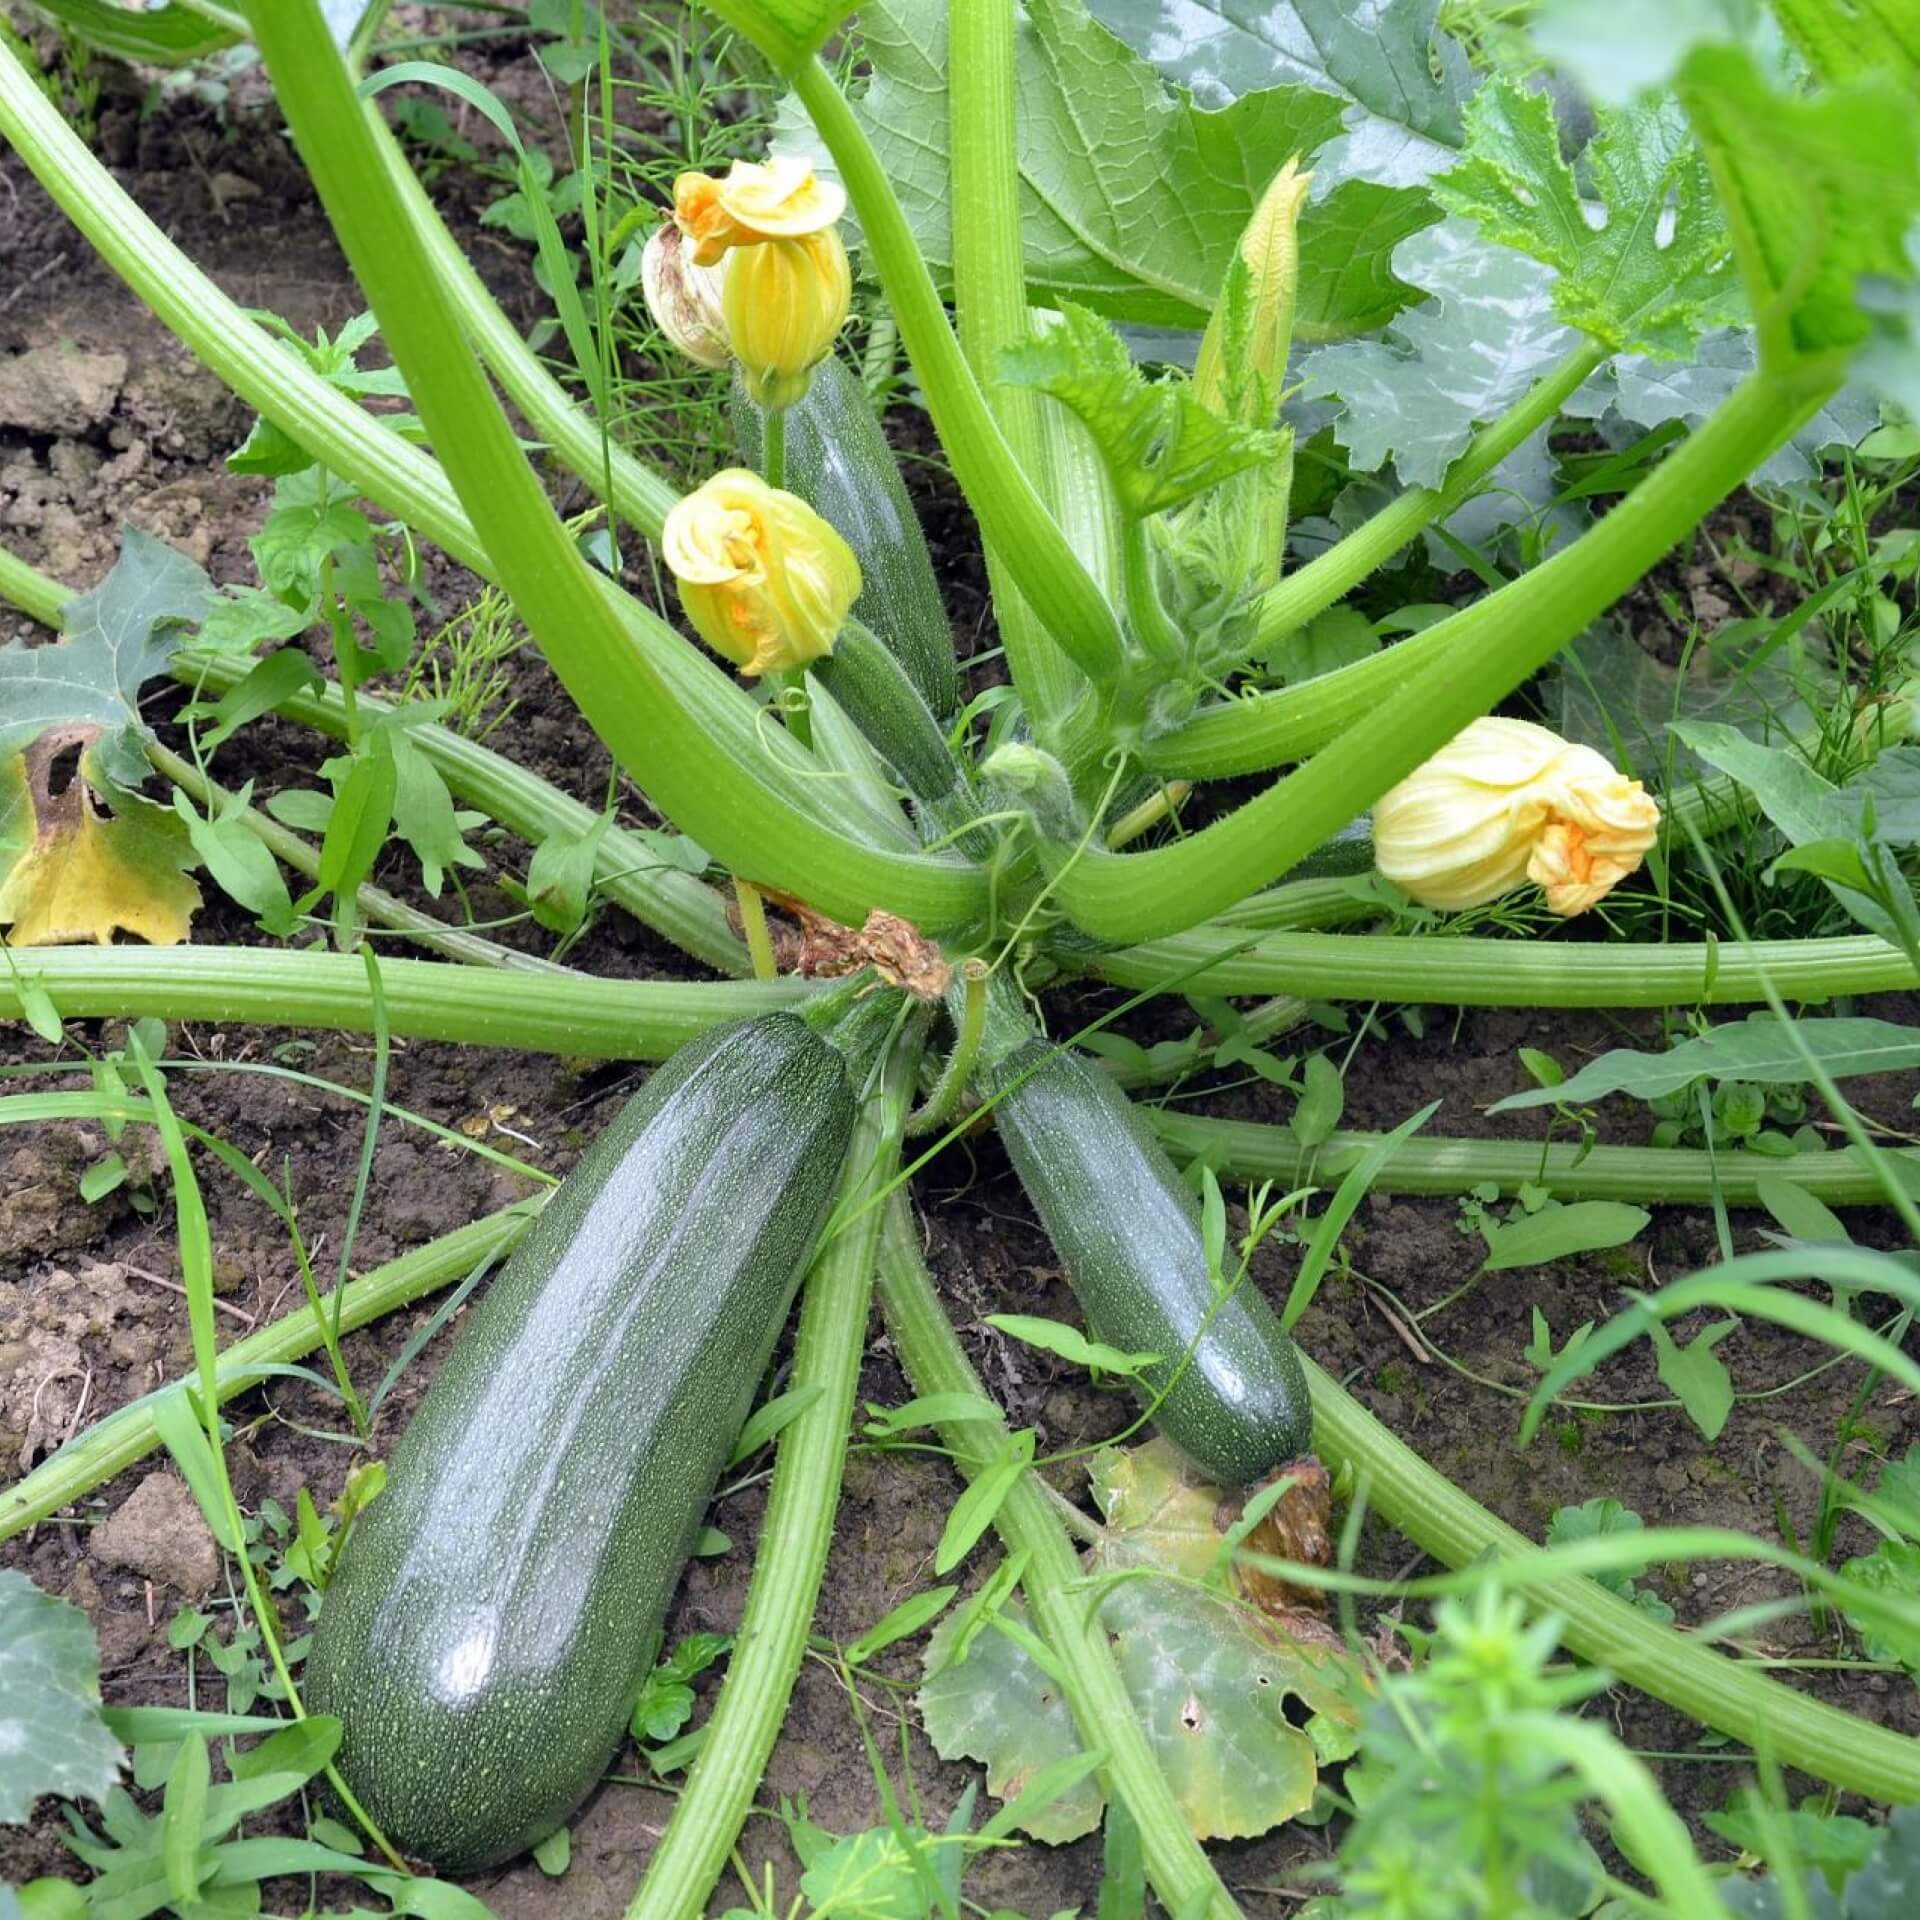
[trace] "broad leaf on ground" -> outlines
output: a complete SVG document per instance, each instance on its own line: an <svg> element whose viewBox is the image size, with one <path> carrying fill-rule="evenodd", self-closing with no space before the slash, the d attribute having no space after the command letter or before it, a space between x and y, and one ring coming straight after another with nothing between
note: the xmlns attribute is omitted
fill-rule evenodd
<svg viewBox="0 0 1920 1920"><path fill-rule="evenodd" d="M1195 1477L1169 1445L1157 1440L1132 1450L1105 1449L1092 1462L1092 1487L1106 1521L1103 1537L1085 1557L1089 1573L1123 1575L1107 1591L1100 1610L1136 1711L1196 1838L1251 1837L1293 1817L1311 1804L1320 1765L1352 1754L1361 1714L1359 1691L1343 1646L1318 1616L1300 1611L1270 1575L1256 1601L1235 1597L1249 1568L1222 1577L1234 1545L1288 1559L1325 1560L1325 1530L1309 1516L1277 1524L1302 1489L1291 1487L1265 1515ZM944 1758L966 1755L987 1763L989 1792L1006 1801L1043 1770L1082 1747L1059 1689L1020 1643L1031 1626L1016 1602L1003 1610L1014 1632L980 1631L963 1662L947 1664L964 1615L950 1613L930 1638L919 1700L929 1737ZM1088 1780L1028 1828L1048 1841L1076 1837L1097 1825L1102 1803L1097 1784ZM1325 1505L1322 1474L1306 1503ZM1289 1717L1297 1704L1306 1725Z"/></svg>
<svg viewBox="0 0 1920 1920"><path fill-rule="evenodd" d="M142 744L148 736L138 705L141 686L161 671L181 642L183 628L200 620L214 593L205 573L189 559L130 526L114 567L98 587L69 601L62 610L63 640L57 644L0 646L0 760L19 752L50 727L85 727L99 730L105 773L125 785L137 785L148 771Z"/></svg>
<svg viewBox="0 0 1920 1920"><path fill-rule="evenodd" d="M1647 1101L1671 1093L1701 1078L1773 1084L1803 1084L1813 1077L1800 1047L1776 1014L1762 1010L1659 1053L1617 1048L1601 1055L1557 1087L1528 1089L1493 1103L1491 1114L1558 1102L1583 1103L1619 1091ZM1832 1078L1904 1070L1920 1065L1920 1028L1862 1016L1842 1016L1796 1022L1799 1040Z"/></svg>
<svg viewBox="0 0 1920 1920"><path fill-rule="evenodd" d="M114 1787L122 1751L101 1718L98 1650L87 1618L65 1602L39 1591L22 1573L0 1570L0 1824L25 1823L35 1799L45 1793L99 1802Z"/></svg>
<svg viewBox="0 0 1920 1920"><path fill-rule="evenodd" d="M1112 318L1193 328L1205 324L1239 239L1275 174L1296 154L1317 166L1317 150L1340 137L1344 96L1308 85L1274 86L1213 110L1169 89L1148 63L1073 0L1030 0L1017 27L1016 74L1022 226L1030 295L1037 305L1075 300ZM917 241L938 276L951 275L946 10L940 0L879 0L861 11L859 32L872 74L855 107L896 189ZM1300 226L1301 272L1294 327L1300 338L1343 338L1379 325L1405 301L1388 265L1393 245L1433 217L1424 193L1350 181L1315 198ZM810 121L789 101L776 134L777 148L820 156Z"/></svg>
<svg viewBox="0 0 1920 1920"><path fill-rule="evenodd" d="M1541 377L1579 344L1553 308L1553 272L1521 253L1485 242L1470 222L1454 218L1401 241L1392 258L1396 274L1431 297L1395 317L1382 338L1325 347L1304 357L1300 370L1305 396L1338 398L1343 404L1334 429L1357 470L1374 471L1391 459L1404 485L1437 487L1477 427L1506 411Z"/></svg>
<svg viewBox="0 0 1920 1920"><path fill-rule="evenodd" d="M1583 157L1602 219L1596 224L1562 153L1560 131L1549 96L1496 76L1479 91L1466 109L1467 147L1459 162L1431 183L1435 199L1451 213L1476 220L1489 237L1557 270L1553 301L1562 319L1614 350L1686 358L1703 329L1735 319L1741 301L1726 228L1713 198L1705 166L1677 104L1666 99L1608 114Z"/></svg>
<svg viewBox="0 0 1920 1920"><path fill-rule="evenodd" d="M0 760L0 924L9 925L12 945L110 944L116 931L134 934L154 945L170 945L185 940L202 895L185 870L199 863L184 824L176 815L104 779L93 751L83 751L82 762L58 794L50 792L52 768L74 745L88 742L91 730L61 728L43 734L25 754ZM98 811L91 789L99 785L112 813Z"/></svg>
<svg viewBox="0 0 1920 1920"><path fill-rule="evenodd" d="M1883 1539L1871 1554L1850 1559L1839 1569L1844 1576L1867 1587L1910 1602L1914 1625L1909 1629L1895 1629L1878 1617L1872 1623L1856 1622L1868 1659L1899 1662L1920 1678L1920 1544Z"/></svg>
<svg viewBox="0 0 1920 1920"><path fill-rule="evenodd" d="M1080 419L1102 458L1122 509L1137 518L1167 511L1241 473L1277 460L1288 444L1284 434L1236 425L1207 410L1181 374L1150 381L1109 326L1086 309L1069 304L1062 309L1063 323L1001 354L1001 374L1006 383L1043 391Z"/></svg>

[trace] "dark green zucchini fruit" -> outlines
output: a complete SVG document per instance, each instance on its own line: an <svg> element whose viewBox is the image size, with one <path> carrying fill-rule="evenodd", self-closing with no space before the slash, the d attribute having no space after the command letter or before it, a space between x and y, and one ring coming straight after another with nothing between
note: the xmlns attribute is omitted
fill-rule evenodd
<svg viewBox="0 0 1920 1920"><path fill-rule="evenodd" d="M330 1583L306 1668L305 1702L344 1723L337 1763L346 1782L397 1848L450 1874L476 1871L513 1856L552 1832L593 1788L619 1740L705 1509L761 1379L838 1181L856 1110L840 1052L784 1012L715 1030L660 1067L563 1184L479 1303L393 1454L386 1491L358 1519Z"/></svg>
<svg viewBox="0 0 1920 1920"><path fill-rule="evenodd" d="M1159 1353L1163 1363L1142 1377L1153 1390L1165 1384L1190 1346L1196 1349L1153 1416L1156 1426L1213 1482L1229 1489L1251 1484L1311 1449L1311 1409L1305 1374L1280 1321L1249 1280L1242 1283L1207 1321L1215 1302L1196 1202L1167 1156L1108 1077L1078 1056L1033 1040L1008 1055L987 1075L987 1093L1005 1092L992 1113L1016 1169L1051 1239L1095 1338L1122 1351Z"/></svg>

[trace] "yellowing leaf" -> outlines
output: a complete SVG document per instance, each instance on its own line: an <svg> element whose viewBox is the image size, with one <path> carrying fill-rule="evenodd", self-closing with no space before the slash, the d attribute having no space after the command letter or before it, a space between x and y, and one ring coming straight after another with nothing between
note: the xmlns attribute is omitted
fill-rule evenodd
<svg viewBox="0 0 1920 1920"><path fill-rule="evenodd" d="M113 813L96 810L84 764L57 796L49 791L54 761L80 739L91 746L92 730L59 729L43 735L28 752L0 763L0 924L11 923L10 942L16 946L110 943L116 931L133 934L159 946L186 940L192 916L201 904L201 892L183 870L195 860L183 830L170 812L109 785L105 790Z"/></svg>

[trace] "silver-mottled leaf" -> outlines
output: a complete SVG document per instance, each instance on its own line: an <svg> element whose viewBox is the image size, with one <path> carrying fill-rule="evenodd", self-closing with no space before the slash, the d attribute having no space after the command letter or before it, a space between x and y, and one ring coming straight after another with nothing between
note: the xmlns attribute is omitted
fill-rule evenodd
<svg viewBox="0 0 1920 1920"><path fill-rule="evenodd" d="M115 1784L122 1750L101 1719L97 1646L89 1622L76 1608L41 1591L21 1573L0 1570L0 1824L24 1823L36 1798L47 1793L99 1802Z"/></svg>
<svg viewBox="0 0 1920 1920"><path fill-rule="evenodd" d="M1327 346L1307 356L1301 366L1307 397L1337 397L1346 404L1334 428L1357 470L1374 471L1390 461L1405 485L1438 485L1478 424L1499 416L1578 343L1553 310L1553 271L1513 249L1489 243L1469 220L1451 219L1403 240L1393 254L1394 271L1430 297L1394 319L1382 338Z"/></svg>

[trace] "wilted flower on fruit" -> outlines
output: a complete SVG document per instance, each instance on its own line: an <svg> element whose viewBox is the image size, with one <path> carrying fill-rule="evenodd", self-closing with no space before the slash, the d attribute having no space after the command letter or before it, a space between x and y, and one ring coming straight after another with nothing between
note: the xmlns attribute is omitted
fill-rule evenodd
<svg viewBox="0 0 1920 1920"><path fill-rule="evenodd" d="M750 471L730 468L717 474L671 509L662 532L661 553L676 580L686 616L706 643L749 675L796 667L829 652L861 585L860 568L850 548L833 527L796 496L771 487Z"/></svg>
<svg viewBox="0 0 1920 1920"><path fill-rule="evenodd" d="M798 238L771 240L735 249L726 260L723 307L728 336L750 392L762 407L780 410L805 396L813 367L826 356L848 315L851 293L850 265L837 229L830 227Z"/></svg>
<svg viewBox="0 0 1920 1920"><path fill-rule="evenodd" d="M700 265L715 265L729 249L777 239L795 239L831 229L845 210L845 192L835 183L816 178L811 161L799 155L774 155L765 164L737 160L723 180L698 172L683 172L674 183L674 221L693 246L693 260Z"/></svg>
<svg viewBox="0 0 1920 1920"><path fill-rule="evenodd" d="M661 332L681 352L700 365L716 369L728 365L730 351L722 302L723 271L697 265L678 225L666 220L652 234L642 251L641 280L647 306Z"/></svg>
<svg viewBox="0 0 1920 1920"><path fill-rule="evenodd" d="M1482 904L1531 880L1543 887L1550 910L1565 917L1584 912L1638 867L1657 836L1661 813L1639 782L1621 774L1600 754L1528 722L1483 717L1378 801L1372 817L1376 862L1380 872L1423 905L1454 911Z"/></svg>

